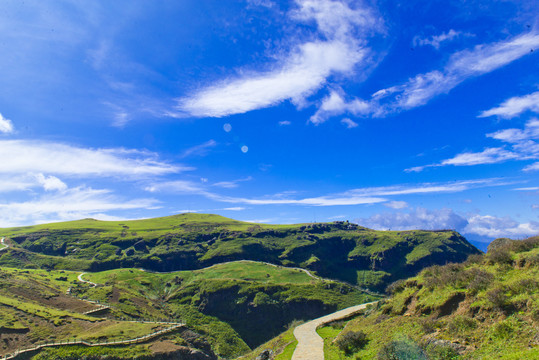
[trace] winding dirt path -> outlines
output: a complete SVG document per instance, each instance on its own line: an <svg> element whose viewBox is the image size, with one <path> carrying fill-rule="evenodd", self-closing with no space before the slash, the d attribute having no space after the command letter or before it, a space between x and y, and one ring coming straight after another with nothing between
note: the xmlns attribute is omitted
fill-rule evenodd
<svg viewBox="0 0 539 360"><path fill-rule="evenodd" d="M333 313L310 321L295 328L294 335L298 341L298 343L292 357L292 360L324 360L324 340L317 334L316 329L323 324L345 318L358 312L364 309L370 304L374 304L377 302L371 302L346 308Z"/></svg>
<svg viewBox="0 0 539 360"><path fill-rule="evenodd" d="M5 243L5 239L3 236L0 241L0 244L4 246L0 248L0 251L5 250L9 247L9 245Z"/></svg>
<svg viewBox="0 0 539 360"><path fill-rule="evenodd" d="M77 279L81 282L90 284L91 286L96 287L97 285L97 284L90 281L85 280L81 277L87 273L80 273L82 274L78 275Z"/></svg>

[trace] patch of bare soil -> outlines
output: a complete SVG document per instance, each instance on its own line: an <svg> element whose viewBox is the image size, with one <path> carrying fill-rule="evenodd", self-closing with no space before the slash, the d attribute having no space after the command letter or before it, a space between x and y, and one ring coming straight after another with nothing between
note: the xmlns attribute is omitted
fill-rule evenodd
<svg viewBox="0 0 539 360"><path fill-rule="evenodd" d="M179 350L183 348L182 346L178 345L173 342L169 340L163 340L161 341L157 341L153 343L149 346L149 349L153 352L151 353L159 354L173 352Z"/></svg>

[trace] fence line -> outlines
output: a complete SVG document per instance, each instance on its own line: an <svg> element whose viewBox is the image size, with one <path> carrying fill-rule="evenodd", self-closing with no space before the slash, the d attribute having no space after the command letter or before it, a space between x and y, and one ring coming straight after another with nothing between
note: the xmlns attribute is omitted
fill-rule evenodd
<svg viewBox="0 0 539 360"><path fill-rule="evenodd" d="M49 347L72 345L82 345L91 347L100 346L109 346L133 344L144 342L150 339L175 330L186 325L181 323L156 322L140 321L140 323L146 323L169 324L174 325L168 328L159 330L149 334L132 339L112 341L108 341L96 343L91 343L84 340L69 340L36 345L37 346L17 350L13 353L4 355L0 360L6 360L13 359L22 354L42 349L42 348Z"/></svg>

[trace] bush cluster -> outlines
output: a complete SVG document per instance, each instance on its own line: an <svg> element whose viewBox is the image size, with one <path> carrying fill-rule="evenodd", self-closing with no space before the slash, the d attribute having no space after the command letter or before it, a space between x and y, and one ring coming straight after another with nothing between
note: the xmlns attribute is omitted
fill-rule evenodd
<svg viewBox="0 0 539 360"><path fill-rule="evenodd" d="M423 349L416 343L412 340L408 338L397 340L392 341L387 344L379 351L378 356L378 360L428 360L427 356Z"/></svg>
<svg viewBox="0 0 539 360"><path fill-rule="evenodd" d="M366 346L369 341L366 334L360 330L358 331L351 331L347 332L338 338L336 344L340 350L344 351L348 355L352 354L357 351L362 349Z"/></svg>
<svg viewBox="0 0 539 360"><path fill-rule="evenodd" d="M486 271L476 267L465 269L465 264L450 264L443 266L433 266L426 269L421 273L425 279L424 283L427 288L432 289L438 287L453 286L459 288L465 288L469 289L471 293L476 293L487 288L494 278L494 275Z"/></svg>

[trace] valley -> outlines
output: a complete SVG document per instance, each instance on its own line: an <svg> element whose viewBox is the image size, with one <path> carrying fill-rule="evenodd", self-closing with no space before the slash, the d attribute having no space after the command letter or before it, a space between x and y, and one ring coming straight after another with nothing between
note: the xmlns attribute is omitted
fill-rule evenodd
<svg viewBox="0 0 539 360"><path fill-rule="evenodd" d="M456 301L462 303L462 291L450 292L418 285L415 291L409 284L418 283L427 270L466 266L473 258L483 258L480 252L455 231L376 231L346 222L288 225L263 225L241 222L213 215L185 214L162 218L119 222L87 220L3 229L6 247L0 254L1 356L26 348L35 348L51 342L68 344L40 348L28 353L35 359L78 358L85 356L89 359L116 358L172 359L179 354L189 359L253 359L269 348L277 359L290 359L295 350L293 331L301 323L356 305L379 301L353 320L336 321L349 329L371 329L357 320L381 311L377 318L387 318L390 328L372 330L385 332L382 338L388 341L399 332L408 333L407 327L399 328L399 317L419 311L424 315L432 316ZM342 325L329 324L318 330L324 339L338 338ZM325 348L326 358L336 351L343 356L332 342ZM375 347L367 353L367 358L375 358L380 349ZM402 299L400 293L414 295L414 291L424 295ZM390 297L385 299L385 290L388 284ZM426 291L434 291L434 297L428 298Z"/></svg>

